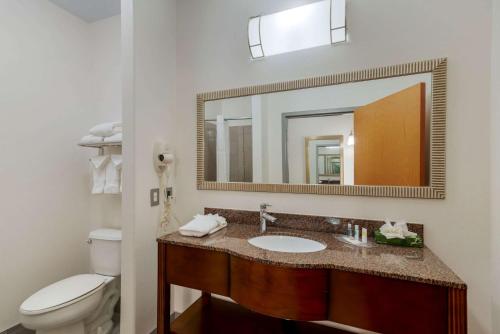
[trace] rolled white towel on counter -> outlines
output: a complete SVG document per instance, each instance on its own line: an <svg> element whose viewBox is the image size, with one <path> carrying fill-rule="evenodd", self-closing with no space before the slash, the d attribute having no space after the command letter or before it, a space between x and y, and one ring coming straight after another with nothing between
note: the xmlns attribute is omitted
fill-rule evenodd
<svg viewBox="0 0 500 334"><path fill-rule="evenodd" d="M121 143L122 141L122 133L118 133L108 137L104 137L104 143Z"/></svg>
<svg viewBox="0 0 500 334"><path fill-rule="evenodd" d="M83 145L87 145L98 144L103 143L104 138L99 136L90 135L86 135L80 139L79 144Z"/></svg>
<svg viewBox="0 0 500 334"><path fill-rule="evenodd" d="M227 222L225 218L220 216L217 214L214 215L211 214L207 215L196 215L193 220L178 229L181 235L198 237L202 237L208 234L211 234L227 226Z"/></svg>
<svg viewBox="0 0 500 334"><path fill-rule="evenodd" d="M118 133L122 133L122 123L120 122L109 122L105 123L102 123L95 126L90 129L89 132L91 135L103 137L108 137Z"/></svg>

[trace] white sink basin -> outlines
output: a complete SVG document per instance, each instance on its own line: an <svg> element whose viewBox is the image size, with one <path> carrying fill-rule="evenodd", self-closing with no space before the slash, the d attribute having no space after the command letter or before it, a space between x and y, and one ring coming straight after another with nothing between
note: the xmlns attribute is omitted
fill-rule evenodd
<svg viewBox="0 0 500 334"><path fill-rule="evenodd" d="M307 253L320 251L325 249L326 246L316 241L304 238L298 237L279 235L266 235L253 238L247 241L254 246L259 248L277 252L300 253Z"/></svg>

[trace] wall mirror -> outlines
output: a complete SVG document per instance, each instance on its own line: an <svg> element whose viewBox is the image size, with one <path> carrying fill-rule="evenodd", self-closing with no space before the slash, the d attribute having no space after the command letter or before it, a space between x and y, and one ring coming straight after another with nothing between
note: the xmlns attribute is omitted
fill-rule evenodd
<svg viewBox="0 0 500 334"><path fill-rule="evenodd" d="M198 189L278 192L422 198L445 198L445 124L446 102L446 59L431 60L286 82L205 93L197 95L198 164L197 169Z"/></svg>

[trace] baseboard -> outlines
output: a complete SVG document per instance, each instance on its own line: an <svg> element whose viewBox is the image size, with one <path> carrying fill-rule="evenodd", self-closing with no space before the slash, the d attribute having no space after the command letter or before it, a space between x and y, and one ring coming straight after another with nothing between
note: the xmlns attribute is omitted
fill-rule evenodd
<svg viewBox="0 0 500 334"><path fill-rule="evenodd" d="M0 333L1 334L35 334L35 331L24 328L21 324L16 325Z"/></svg>

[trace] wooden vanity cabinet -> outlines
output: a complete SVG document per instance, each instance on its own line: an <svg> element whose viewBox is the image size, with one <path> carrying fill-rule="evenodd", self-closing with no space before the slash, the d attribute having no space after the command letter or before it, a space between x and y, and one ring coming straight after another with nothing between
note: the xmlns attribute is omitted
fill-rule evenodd
<svg viewBox="0 0 500 334"><path fill-rule="evenodd" d="M327 320L385 334L442 334L467 334L466 290L359 273L329 269L292 268L258 262L221 252L192 247L181 246L159 242L158 250L158 334L170 333L170 283L203 291L203 304L210 304L210 293L228 296L245 308L255 312L273 317L300 321Z"/></svg>

